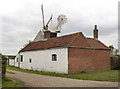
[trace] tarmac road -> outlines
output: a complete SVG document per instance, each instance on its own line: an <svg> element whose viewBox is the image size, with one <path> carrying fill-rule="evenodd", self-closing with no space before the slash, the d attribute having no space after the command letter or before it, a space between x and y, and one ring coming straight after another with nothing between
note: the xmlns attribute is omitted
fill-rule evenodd
<svg viewBox="0 0 120 89"><path fill-rule="evenodd" d="M83 80L74 79L66 78L57 77L42 75L34 74L22 72L10 70L7 69L7 71L13 72L16 74L11 74L7 73L6 75L11 78L24 82L24 86L27 87L118 87L118 82L107 82L99 81Z"/></svg>

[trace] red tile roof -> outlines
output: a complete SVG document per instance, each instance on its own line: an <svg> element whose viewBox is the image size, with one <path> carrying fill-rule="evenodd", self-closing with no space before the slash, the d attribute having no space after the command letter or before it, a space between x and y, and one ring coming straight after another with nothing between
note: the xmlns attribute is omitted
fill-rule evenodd
<svg viewBox="0 0 120 89"><path fill-rule="evenodd" d="M71 47L75 46L74 47L91 48L91 47L96 48L109 49L109 48L99 41L92 38L88 38L84 37L85 36L81 33L83 32L80 32L76 33L68 35L58 37L54 38L51 38L47 40L43 41L32 42L30 43L20 51L26 51L35 50L44 49L58 47Z"/></svg>
<svg viewBox="0 0 120 89"><path fill-rule="evenodd" d="M94 38L87 38L88 44L89 42L90 47L97 48L102 48L107 49L105 48L110 49L105 45L104 45L101 41L93 39Z"/></svg>

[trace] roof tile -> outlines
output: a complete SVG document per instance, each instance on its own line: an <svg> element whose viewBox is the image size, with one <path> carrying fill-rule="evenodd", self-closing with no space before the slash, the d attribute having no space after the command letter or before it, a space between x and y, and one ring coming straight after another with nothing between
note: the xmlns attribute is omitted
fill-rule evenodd
<svg viewBox="0 0 120 89"><path fill-rule="evenodd" d="M58 47L66 47L71 46L82 47L86 47L101 48L106 48L104 49L108 48L108 47L104 45L104 44L99 41L92 38L88 38L84 37L85 36L81 33L83 32L80 32L76 33L68 35L57 37L55 38L51 38L47 40L43 41L32 42L30 43L20 51L26 51L35 50L44 49Z"/></svg>

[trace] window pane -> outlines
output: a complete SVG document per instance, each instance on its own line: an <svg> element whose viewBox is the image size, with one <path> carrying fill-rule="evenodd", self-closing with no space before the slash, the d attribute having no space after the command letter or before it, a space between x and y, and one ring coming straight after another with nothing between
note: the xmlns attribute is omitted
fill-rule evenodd
<svg viewBox="0 0 120 89"><path fill-rule="evenodd" d="M30 64L32 61L32 59L29 59Z"/></svg>
<svg viewBox="0 0 120 89"><path fill-rule="evenodd" d="M23 55L21 55L21 62L23 62Z"/></svg>
<svg viewBox="0 0 120 89"><path fill-rule="evenodd" d="M57 61L57 55L56 54L52 54L52 61Z"/></svg>

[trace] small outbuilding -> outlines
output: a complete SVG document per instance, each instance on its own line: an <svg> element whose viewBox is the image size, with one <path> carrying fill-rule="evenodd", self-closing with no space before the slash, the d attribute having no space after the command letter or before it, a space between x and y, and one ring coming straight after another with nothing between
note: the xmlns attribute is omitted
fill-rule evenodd
<svg viewBox="0 0 120 89"><path fill-rule="evenodd" d="M17 56L10 55L6 55L7 59L8 57L7 64L7 65L14 66L15 66L15 57Z"/></svg>

